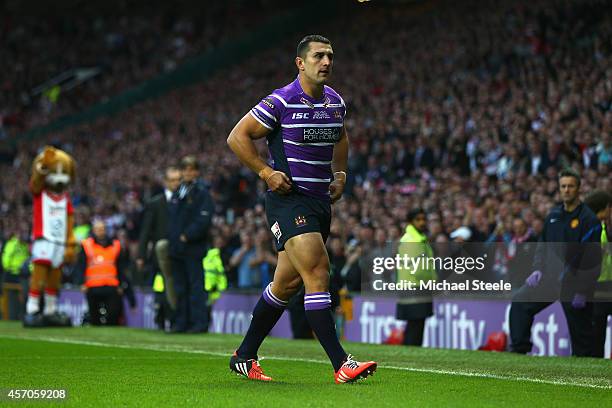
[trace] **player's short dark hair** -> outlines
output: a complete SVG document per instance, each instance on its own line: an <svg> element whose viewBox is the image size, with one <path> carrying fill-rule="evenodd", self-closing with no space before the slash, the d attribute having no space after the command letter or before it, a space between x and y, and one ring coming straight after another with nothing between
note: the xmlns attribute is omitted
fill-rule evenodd
<svg viewBox="0 0 612 408"><path fill-rule="evenodd" d="M309 44L312 42L317 42L327 44L331 44L330 40L320 35L307 35L300 41L297 47L297 57L305 58L306 54L309 49Z"/></svg>
<svg viewBox="0 0 612 408"><path fill-rule="evenodd" d="M610 205L612 204L612 194L602 190L596 190L592 192L585 198L584 203L596 214L601 211L606 209Z"/></svg>
<svg viewBox="0 0 612 408"><path fill-rule="evenodd" d="M191 155L189 155L182 158L180 164L180 168L182 169L186 169L187 167L191 167L197 170L199 169L199 165L197 160L195 156Z"/></svg>
<svg viewBox="0 0 612 408"><path fill-rule="evenodd" d="M415 220L417 216L422 215L420 214L426 215L426 214L423 208L416 208L411 210L410 210L407 215L407 221L410 222L414 221Z"/></svg>
<svg viewBox="0 0 612 408"><path fill-rule="evenodd" d="M572 168L567 167L560 171L558 175L558 180L559 180L564 177L572 177L576 179L577 181L578 186L580 186L581 182L581 178L579 173L575 170Z"/></svg>

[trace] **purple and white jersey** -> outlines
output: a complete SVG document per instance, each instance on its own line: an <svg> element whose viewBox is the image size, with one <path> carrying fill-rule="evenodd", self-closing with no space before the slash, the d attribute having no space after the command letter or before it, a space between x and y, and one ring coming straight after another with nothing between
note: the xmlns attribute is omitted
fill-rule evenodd
<svg viewBox="0 0 612 408"><path fill-rule="evenodd" d="M273 131L266 137L273 169L285 172L291 179L295 188L300 192L319 199L329 200L329 185L333 179L331 166L334 146L339 140L346 111L345 103L338 93L328 86L324 86L324 96L318 101L304 93L298 79L284 87L276 90L251 109L250 114L265 127Z"/></svg>

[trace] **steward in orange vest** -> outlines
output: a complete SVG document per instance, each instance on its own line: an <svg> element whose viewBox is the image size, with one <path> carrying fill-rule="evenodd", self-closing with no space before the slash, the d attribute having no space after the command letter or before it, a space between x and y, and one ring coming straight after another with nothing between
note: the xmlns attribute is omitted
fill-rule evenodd
<svg viewBox="0 0 612 408"><path fill-rule="evenodd" d="M82 242L85 255L87 259L84 277L84 284L87 288L91 288L105 286L109 286L118 287L119 285L117 262L121 250L121 246L119 241L115 239L110 246L104 246L96 241L92 236Z"/></svg>
<svg viewBox="0 0 612 408"><path fill-rule="evenodd" d="M81 289L86 295L89 307L89 322L94 325L117 325L123 308L122 296L125 292L131 307L135 307L135 299L129 283L124 274L128 261L127 253L123 250L119 241L109 239L106 234L106 228L103 221L95 221L92 227L92 236L82 241L82 251L80 251L76 267L76 272L79 277L78 281L81 285Z"/></svg>

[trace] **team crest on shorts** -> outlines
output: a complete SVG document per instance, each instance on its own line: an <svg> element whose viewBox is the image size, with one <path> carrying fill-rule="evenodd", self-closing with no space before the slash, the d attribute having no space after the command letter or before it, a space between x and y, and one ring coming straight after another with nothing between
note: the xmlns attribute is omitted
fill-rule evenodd
<svg viewBox="0 0 612 408"><path fill-rule="evenodd" d="M307 225L307 221L305 217L301 215L298 216L294 218L296 227L301 227Z"/></svg>
<svg viewBox="0 0 612 408"><path fill-rule="evenodd" d="M278 241L279 241L282 234L278 221L274 223L271 228L271 231L277 240Z"/></svg>

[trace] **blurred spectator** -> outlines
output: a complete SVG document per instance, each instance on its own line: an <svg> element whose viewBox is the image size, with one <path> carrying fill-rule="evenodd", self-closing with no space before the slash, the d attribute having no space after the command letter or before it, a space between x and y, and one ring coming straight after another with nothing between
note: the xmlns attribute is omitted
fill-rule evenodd
<svg viewBox="0 0 612 408"><path fill-rule="evenodd" d="M227 289L228 283L221 254L221 249L224 245L224 241L222 237L217 234L213 239L213 244L202 261L203 269L205 276L205 289L208 293L207 307L208 321L210 326L212 315L212 307L221 295L221 293Z"/></svg>
<svg viewBox="0 0 612 408"><path fill-rule="evenodd" d="M230 267L237 268L237 284L238 288L247 288L256 287L256 280L259 276L259 269L253 266L252 265L252 261L256 256L256 249L253 243L253 237L251 232L247 231L242 231L240 234L240 248L236 249L232 255L229 262Z"/></svg>
<svg viewBox="0 0 612 408"><path fill-rule="evenodd" d="M87 207L85 206L81 206L76 208L75 210L74 233L76 241L79 243L86 239L90 236L91 228L89 221L91 216Z"/></svg>
<svg viewBox="0 0 612 408"><path fill-rule="evenodd" d="M163 277L166 300L171 308L175 309L177 304L168 251L168 204L171 200L172 196L179 186L181 181L179 169L173 166L166 168L164 182L164 191L153 197L147 202L140 231L138 254L136 265L139 272L143 272L146 260L152 269L150 275L155 276L160 270ZM145 282L151 282L150 276L146 278Z"/></svg>
<svg viewBox="0 0 612 408"><path fill-rule="evenodd" d="M601 270L600 236L601 232L600 222L592 211L579 199L581 180L579 175L570 168L559 173L558 183L562 204L553 208L546 219L544 230L536 249L533 264L533 270L519 290L514 293L509 316L511 344L511 351L524 354L529 353L532 347L530 339L531 329L535 315L543 310L555 301L560 300L569 327L572 350L572 355L580 357L591 357L593 353L593 295L595 284Z"/></svg>
<svg viewBox="0 0 612 408"><path fill-rule="evenodd" d="M273 251L273 246L270 234L266 228L259 228L255 235L255 256L250 259L249 266L257 271L252 278L256 287L264 289L272 280L277 261L277 256Z"/></svg>
<svg viewBox="0 0 612 408"><path fill-rule="evenodd" d="M0 273L0 288L2 295L7 297L8 311L8 316L2 317L9 320L21 320L24 308L23 297L19 290L21 268L29 262L30 255L27 231L22 229L11 236L11 238L2 245L1 259L2 263L2 273Z"/></svg>
<svg viewBox="0 0 612 408"><path fill-rule="evenodd" d="M609 237L608 233L611 222L610 216L612 211L612 195L605 191L598 190L593 192L586 197L585 203L596 215L601 224L601 235L600 240L602 248L602 255L601 272L596 286L595 299L593 306L593 329L594 333L593 350L593 356L603 358L606 335L608 315L612 315L612 253L610 249Z"/></svg>
<svg viewBox="0 0 612 408"><path fill-rule="evenodd" d="M88 323L95 325L118 325L123 309L123 303L122 299L124 292L127 296L132 309L136 306L135 299L128 280L125 275L126 268L129 262L126 251L117 239L112 239L107 235L105 222L98 220L93 223L91 237L82 242L82 249L79 254L76 268L77 280L86 296L88 304Z"/></svg>
<svg viewBox="0 0 612 408"><path fill-rule="evenodd" d="M410 291L399 299L396 310L396 319L406 321L403 344L420 347L422 345L425 322L426 318L433 316L432 294L426 291ZM427 217L423 209L418 208L410 211L407 216L408 223L399 244L398 255L403 259L404 257L415 258L423 255L427 258L432 258L434 253L426 235L427 229ZM401 268L397 270L397 282L413 282L419 289L420 282L435 280L437 276L436 270L424 264L415 269L409 268Z"/></svg>
<svg viewBox="0 0 612 408"><path fill-rule="evenodd" d="M513 287L520 287L530 273L531 263L534 258L535 249L538 238L530 227L529 229L524 219L518 217L513 220L511 237L509 242L504 246L506 253L508 276Z"/></svg>
<svg viewBox="0 0 612 408"><path fill-rule="evenodd" d="M20 232L13 234L9 240L5 242L2 248L2 269L4 273L4 282L17 283L19 282L18 276L23 265L28 259L30 256L28 235L26 231L22 230Z"/></svg>
<svg viewBox="0 0 612 408"><path fill-rule="evenodd" d="M346 255L346 260L340 272L343 281L348 290L357 292L361 290L361 285L362 273L359 262L363 254L363 248L358 239L354 238L346 245L345 251Z"/></svg>
<svg viewBox="0 0 612 408"><path fill-rule="evenodd" d="M204 333L208 331L208 316L206 312L207 293L204 289L204 275L202 265L202 259L208 250L211 221L214 214L214 204L206 186L199 178L199 164L195 156L185 156L181 161L181 176L183 180L178 189L173 195L169 207L168 229L169 253L177 303L175 312L173 332Z"/></svg>

